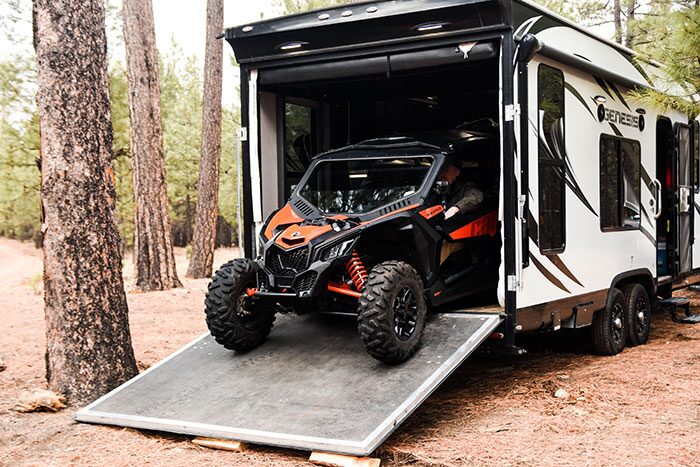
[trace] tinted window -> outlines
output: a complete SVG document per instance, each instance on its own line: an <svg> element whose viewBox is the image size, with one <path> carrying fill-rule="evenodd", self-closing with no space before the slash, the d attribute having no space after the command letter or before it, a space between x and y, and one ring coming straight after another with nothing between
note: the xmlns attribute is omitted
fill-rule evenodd
<svg viewBox="0 0 700 467"><path fill-rule="evenodd" d="M605 231L618 230L639 229L641 225L641 176L640 172L641 152L639 142L606 135L602 135L600 142L600 213L601 229Z"/></svg>
<svg viewBox="0 0 700 467"><path fill-rule="evenodd" d="M312 158L315 154L314 123L314 109L307 106L286 102L284 110L284 121L285 125L284 132L285 188L285 198L289 197L292 186L298 184L309 165Z"/></svg>
<svg viewBox="0 0 700 467"><path fill-rule="evenodd" d="M433 157L416 157L418 158L386 159L366 159L332 160L320 162L314 169L309 178L299 191L299 195L325 213L363 214L417 193L421 188L434 162Z"/></svg>
<svg viewBox="0 0 700 467"><path fill-rule="evenodd" d="M565 117L564 75L561 70L545 65L540 65L538 69L538 94L539 140L538 148L539 164L539 236L540 248L542 252L560 252L564 249L565 243Z"/></svg>

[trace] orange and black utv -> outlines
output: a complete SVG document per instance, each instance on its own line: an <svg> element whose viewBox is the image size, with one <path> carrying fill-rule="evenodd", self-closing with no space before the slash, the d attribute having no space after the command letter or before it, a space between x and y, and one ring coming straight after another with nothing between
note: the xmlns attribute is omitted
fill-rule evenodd
<svg viewBox="0 0 700 467"><path fill-rule="evenodd" d="M263 343L271 331L277 312L303 314L320 311L351 312L356 314L359 334L369 354L383 362L393 364L408 360L418 348L425 325L428 310L495 286L498 276L499 226L497 213L498 169L493 167L477 178L484 193L484 201L477 210L445 220L446 205L451 187L439 178L442 168L456 156L453 143L446 148L406 138L392 138L369 141L323 154L314 159L286 205L268 218L260 234L261 254L256 260L238 259L223 265L213 277L205 302L208 327L218 343L229 349L241 352L251 350ZM444 242L461 244L449 258L440 260ZM470 145L467 139L459 151L469 160ZM472 160L456 162L478 170Z"/></svg>

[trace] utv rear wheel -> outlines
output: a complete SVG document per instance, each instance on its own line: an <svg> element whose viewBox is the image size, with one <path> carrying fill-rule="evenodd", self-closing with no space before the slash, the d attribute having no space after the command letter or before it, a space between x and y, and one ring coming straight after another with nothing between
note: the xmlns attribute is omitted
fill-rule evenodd
<svg viewBox="0 0 700 467"><path fill-rule="evenodd" d="M641 285L635 283L628 286L625 291L626 307L627 311L628 343L630 346L634 346L646 344L649 337L651 321L651 307L649 297L645 288Z"/></svg>
<svg viewBox="0 0 700 467"><path fill-rule="evenodd" d="M626 311L627 309L625 297L619 289L611 289L606 308L597 312L594 316L592 326L592 343L596 353L600 355L613 356L623 351L627 341L627 320Z"/></svg>
<svg viewBox="0 0 700 467"><path fill-rule="evenodd" d="M359 300L358 330L368 353L376 359L388 364L397 364L408 360L418 349L426 322L427 304L425 300L423 283L415 270L408 264L398 261L389 261L380 264L372 269L363 293Z"/></svg>
<svg viewBox="0 0 700 467"><path fill-rule="evenodd" d="M263 309L255 304L255 299L248 296L247 291L257 286L256 274L253 264L250 260L238 259L225 264L216 272L209 285L205 301L205 309L207 325L212 335L218 343L230 350L241 352L252 350L263 343L271 331L275 318L274 311Z"/></svg>

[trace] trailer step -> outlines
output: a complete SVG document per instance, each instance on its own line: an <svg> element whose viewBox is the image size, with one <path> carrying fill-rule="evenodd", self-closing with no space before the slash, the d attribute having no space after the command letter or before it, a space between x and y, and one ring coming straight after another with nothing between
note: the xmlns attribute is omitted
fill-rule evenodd
<svg viewBox="0 0 700 467"><path fill-rule="evenodd" d="M669 299L660 300L657 302L660 308L665 311L670 313L673 321L680 324L696 324L700 323L700 315L690 313L690 299L682 297L667 298ZM683 318L678 316L678 312L679 308L684 314Z"/></svg>
<svg viewBox="0 0 700 467"><path fill-rule="evenodd" d="M231 439L238 442L367 457L499 326L503 318L495 314L444 313L430 315L419 351L409 361L397 366L386 365L369 357L357 333L356 317L340 315L279 316L268 341L263 346L244 354L236 354L218 345L210 335L205 335L77 413L75 418L79 421L221 439Z"/></svg>

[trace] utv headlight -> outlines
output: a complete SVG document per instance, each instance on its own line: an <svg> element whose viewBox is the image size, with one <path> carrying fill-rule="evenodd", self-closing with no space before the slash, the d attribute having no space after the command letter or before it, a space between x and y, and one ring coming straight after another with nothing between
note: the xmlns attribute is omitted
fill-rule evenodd
<svg viewBox="0 0 700 467"><path fill-rule="evenodd" d="M326 248L322 251L321 258L324 261L329 261L346 255L351 252L356 242L357 238L353 238L336 244Z"/></svg>

